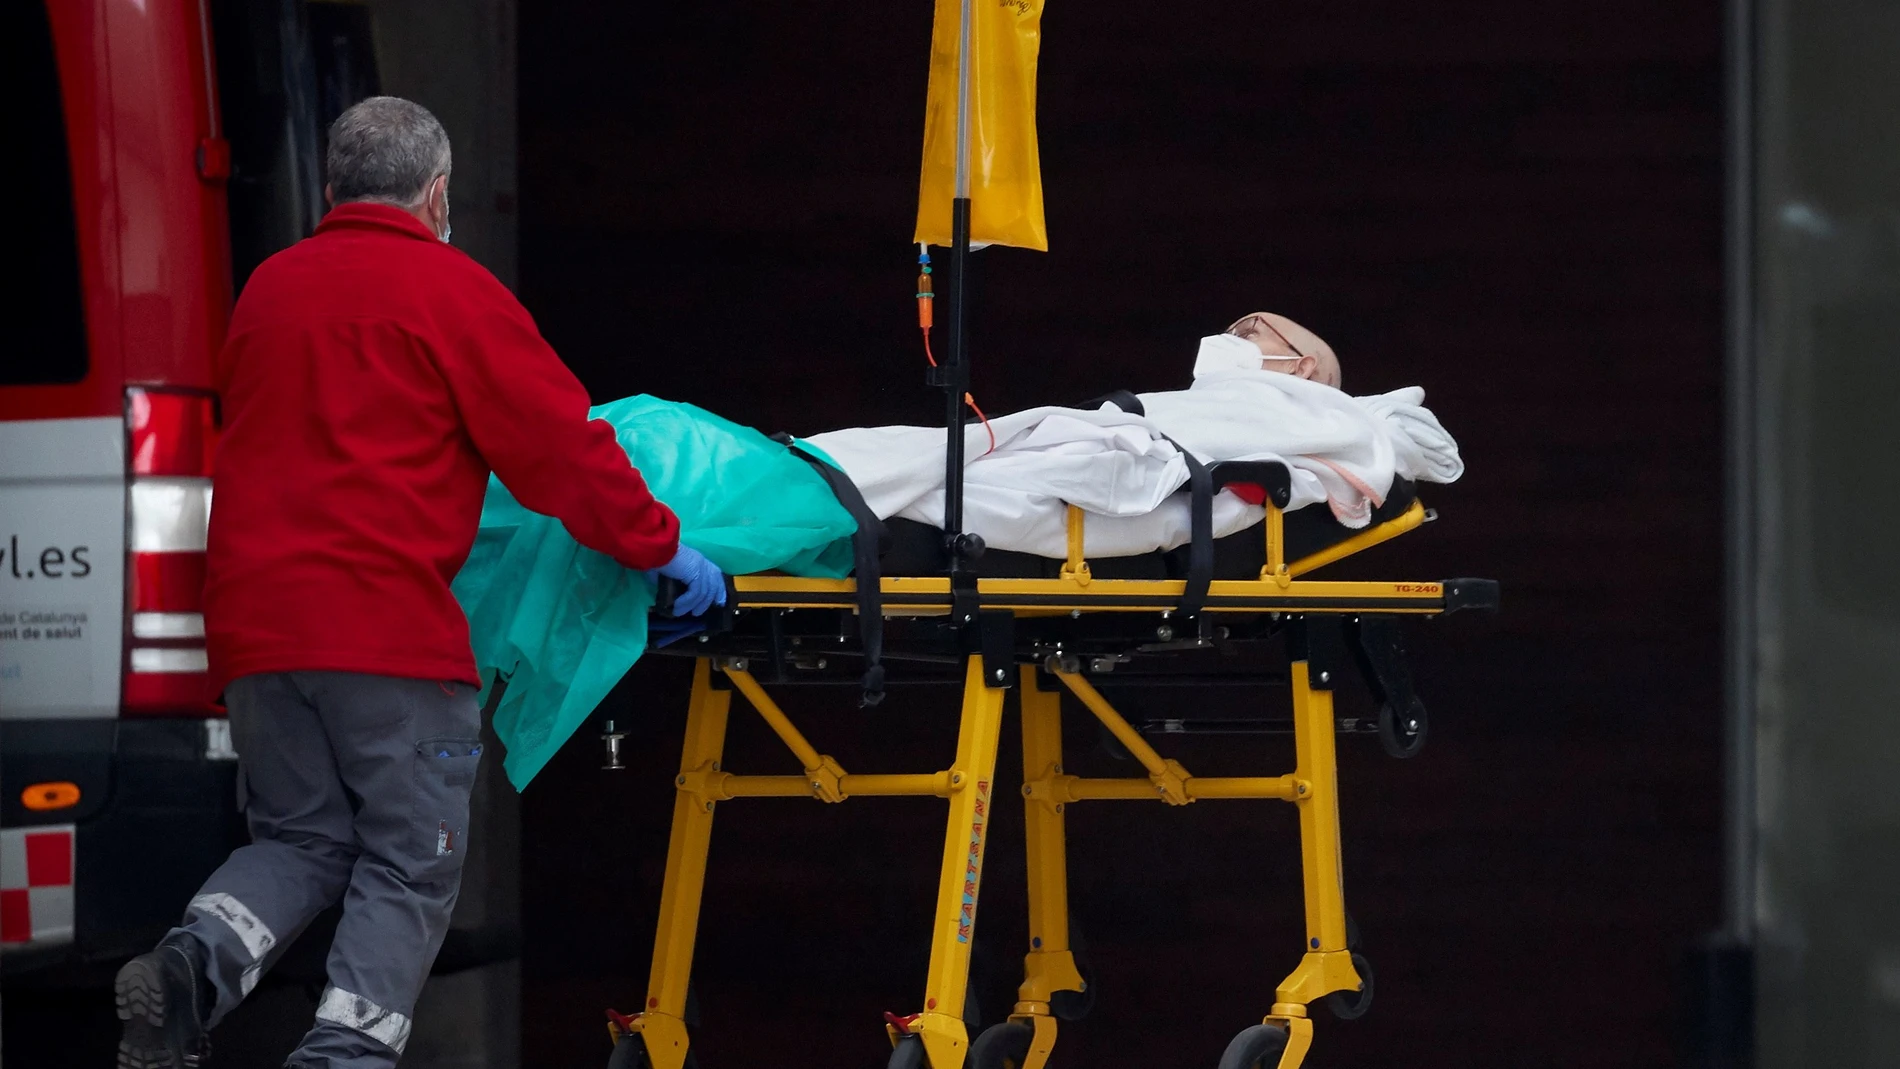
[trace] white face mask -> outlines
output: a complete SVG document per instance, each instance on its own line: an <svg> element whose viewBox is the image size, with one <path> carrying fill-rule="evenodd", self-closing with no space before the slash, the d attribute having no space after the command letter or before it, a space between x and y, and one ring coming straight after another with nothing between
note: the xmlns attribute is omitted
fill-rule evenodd
<svg viewBox="0 0 1900 1069"><path fill-rule="evenodd" d="M1202 338L1194 370L1194 377L1199 378L1212 373L1229 373L1237 371L1266 371L1294 373L1301 358L1296 356L1265 356L1254 342L1236 335L1223 334Z"/></svg>
<svg viewBox="0 0 1900 1069"><path fill-rule="evenodd" d="M1200 378L1210 374L1231 373L1237 371L1259 371L1264 367L1262 352L1251 340L1224 333L1202 338L1194 369L1194 378Z"/></svg>
<svg viewBox="0 0 1900 1069"><path fill-rule="evenodd" d="M450 218L448 195L446 185L443 190L443 215L444 223L442 231L438 239L445 244L450 242L452 231L452 223Z"/></svg>

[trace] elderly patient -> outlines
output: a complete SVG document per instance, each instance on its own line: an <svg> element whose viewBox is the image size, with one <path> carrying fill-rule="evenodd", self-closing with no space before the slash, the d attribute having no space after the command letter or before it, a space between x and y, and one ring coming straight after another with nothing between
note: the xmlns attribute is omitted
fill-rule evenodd
<svg viewBox="0 0 1900 1069"><path fill-rule="evenodd" d="M998 417L966 430L963 523L994 547L1060 558L1066 547L1066 505L1091 513L1086 550L1096 556L1130 555L1178 546L1189 537L1189 504L1175 494L1189 477L1188 453L1202 461L1279 460L1293 471L1291 509L1324 503L1345 527L1364 527L1397 479L1450 482L1462 472L1455 443L1423 405L1424 392L1415 387L1360 398L1342 392L1339 358L1323 339L1283 315L1261 312L1242 317L1221 333L1201 339L1189 383L1182 389L1140 394L1132 405L1112 400L1098 409L1040 408ZM820 434L808 439L848 473L874 512L941 526L944 510L943 429L924 427L862 427ZM1259 521L1261 513L1233 495L1219 495L1214 518L1217 536Z"/></svg>

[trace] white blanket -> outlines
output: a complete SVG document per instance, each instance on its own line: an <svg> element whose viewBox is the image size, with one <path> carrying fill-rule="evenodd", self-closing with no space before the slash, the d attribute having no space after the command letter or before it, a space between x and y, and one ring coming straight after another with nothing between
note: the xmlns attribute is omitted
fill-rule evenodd
<svg viewBox="0 0 1900 1069"><path fill-rule="evenodd" d="M1207 358L1226 343L1208 339L1190 390L1140 395L1144 417L1105 404L1098 412L1045 406L967 427L964 528L982 536L990 547L1059 558L1067 554L1066 504L1087 511L1085 552L1091 556L1123 556L1175 548L1191 538L1185 459L1169 438L1205 463L1232 460L1279 460L1293 471L1292 509L1326 502L1343 525L1363 528L1397 477L1446 484L1464 472L1455 442L1423 404L1424 390L1414 387L1358 398L1294 376L1240 367ZM808 439L842 466L880 518L902 517L941 527L944 508L944 430L898 426L839 430ZM1223 490L1212 503L1216 538L1242 531L1263 519L1264 511Z"/></svg>

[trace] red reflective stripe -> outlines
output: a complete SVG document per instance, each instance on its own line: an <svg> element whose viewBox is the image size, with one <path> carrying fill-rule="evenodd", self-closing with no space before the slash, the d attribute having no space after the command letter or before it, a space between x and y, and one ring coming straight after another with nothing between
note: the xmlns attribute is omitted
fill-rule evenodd
<svg viewBox="0 0 1900 1069"><path fill-rule="evenodd" d="M211 476L216 437L214 402L210 396L194 393L133 388L127 390L127 417L131 448L131 468L134 475Z"/></svg>
<svg viewBox="0 0 1900 1069"><path fill-rule="evenodd" d="M132 554L132 564L130 604L133 612L198 612L202 610L207 556L202 552L140 552Z"/></svg>
<svg viewBox="0 0 1900 1069"><path fill-rule="evenodd" d="M123 713L132 716L190 717L201 718L224 715L224 710L214 704L217 695L212 693L209 675L205 673L138 673L128 671L124 677Z"/></svg>
<svg viewBox="0 0 1900 1069"><path fill-rule="evenodd" d="M31 888L64 886L73 884L73 833L68 831L29 833L24 836L28 883Z"/></svg>
<svg viewBox="0 0 1900 1069"><path fill-rule="evenodd" d="M26 943L32 940L30 897L26 889L0 890L0 943Z"/></svg>

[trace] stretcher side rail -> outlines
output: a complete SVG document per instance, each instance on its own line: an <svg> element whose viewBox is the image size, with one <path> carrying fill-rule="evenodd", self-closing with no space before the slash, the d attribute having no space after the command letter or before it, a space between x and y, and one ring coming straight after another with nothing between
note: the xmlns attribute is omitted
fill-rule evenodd
<svg viewBox="0 0 1900 1069"><path fill-rule="evenodd" d="M1492 579L1459 578L1432 582L1300 581L1216 580L1210 583L1202 612L1315 614L1401 613L1411 615L1437 615L1465 610L1498 608L1499 588ZM977 579L976 588L982 609L1026 615L1085 612L1174 612L1180 603L1187 583L1181 580ZM756 575L733 577L728 607L735 610L796 609L856 609L857 581ZM945 615L954 607L950 580L942 577L887 577L880 581L881 611L886 617Z"/></svg>

